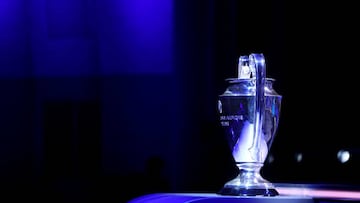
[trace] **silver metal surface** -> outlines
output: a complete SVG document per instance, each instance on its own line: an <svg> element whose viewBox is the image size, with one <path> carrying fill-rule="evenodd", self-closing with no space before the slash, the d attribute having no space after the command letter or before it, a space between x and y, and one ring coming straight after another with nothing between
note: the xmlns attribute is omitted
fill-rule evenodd
<svg viewBox="0 0 360 203"><path fill-rule="evenodd" d="M219 95L218 106L220 117L220 121L232 151L232 155L238 166L240 171L238 177L226 183L220 194L239 195L276 195L276 191L271 191L267 193L268 189L274 190L273 185L269 182L261 177L260 170L266 158L275 136L279 121L282 96L277 93L273 88L274 79L266 78L266 68L264 58L262 54L252 54L248 57L241 56L239 60L239 66L249 66L251 70L256 73L247 74L250 78L246 78L243 74L240 78L226 79L230 83L223 94ZM243 71L243 68L238 69Z"/></svg>

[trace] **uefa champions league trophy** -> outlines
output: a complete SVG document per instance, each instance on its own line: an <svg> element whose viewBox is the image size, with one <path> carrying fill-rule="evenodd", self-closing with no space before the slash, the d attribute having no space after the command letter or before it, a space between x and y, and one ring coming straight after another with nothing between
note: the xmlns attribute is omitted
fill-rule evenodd
<svg viewBox="0 0 360 203"><path fill-rule="evenodd" d="M263 54L257 54L255 53L248 56L240 56L238 70L238 78L231 78L227 79L229 84L224 93L219 95L218 106L221 125L225 132L234 159L239 170L237 177L226 183L218 193L222 195L247 196L276 196L278 193L273 184L261 176L260 171L263 165L273 141L278 126L282 96L277 93L273 88L274 79L270 78L266 78L266 69L265 60Z"/></svg>

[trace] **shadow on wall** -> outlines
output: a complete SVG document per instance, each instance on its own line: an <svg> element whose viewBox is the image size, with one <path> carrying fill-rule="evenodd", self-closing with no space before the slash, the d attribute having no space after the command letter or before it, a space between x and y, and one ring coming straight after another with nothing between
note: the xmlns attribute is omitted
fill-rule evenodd
<svg viewBox="0 0 360 203"><path fill-rule="evenodd" d="M150 156L146 161L145 167L142 172L129 174L128 176L124 177L123 181L118 182L122 184L117 187L113 187L112 190L115 190L111 196L121 198L117 200L122 202L126 202L136 197L148 194L154 193L171 192L170 181L166 176L165 171L167 167L167 164L164 159L159 156Z"/></svg>
<svg viewBox="0 0 360 203"><path fill-rule="evenodd" d="M165 177L164 170L166 166L165 162L161 157L155 156L150 158L147 160L146 167L141 171L119 176L110 176L92 177L91 179L71 178L63 178L56 180L44 185L44 189L41 193L39 190L35 199L41 202L58 202L67 203L72 202L81 203L94 202L121 203L125 203L134 198L144 195L154 193L171 192L170 181Z"/></svg>
<svg viewBox="0 0 360 203"><path fill-rule="evenodd" d="M174 89L172 85L162 86L163 82L170 84L167 77L151 77L131 76L106 80L79 78L73 78L10 80L0 80L0 91L2 95L0 102L0 179L1 199L7 197L15 201L33 199L39 202L90 202L95 199L106 200L105 202L116 202L154 191L164 191L169 189L172 166L171 159L174 155L171 150L174 136L170 133L175 121L172 117L176 105L172 101L172 96L163 93ZM147 157L152 154L160 155L153 157ZM160 122L163 126L159 127Z"/></svg>

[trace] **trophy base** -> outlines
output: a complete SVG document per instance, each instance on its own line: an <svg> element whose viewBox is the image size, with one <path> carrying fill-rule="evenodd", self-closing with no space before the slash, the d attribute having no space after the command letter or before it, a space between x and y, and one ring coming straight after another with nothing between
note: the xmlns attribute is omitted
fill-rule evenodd
<svg viewBox="0 0 360 203"><path fill-rule="evenodd" d="M275 196L279 195L273 184L262 177L260 173L260 170L263 164L261 163L253 163L238 163L237 165L239 168L239 173L237 177L233 179L226 183L222 189L217 193L221 195L244 196Z"/></svg>
<svg viewBox="0 0 360 203"><path fill-rule="evenodd" d="M279 194L276 189L272 188L269 189L259 188L250 189L252 188L231 187L224 187L217 193L221 195L240 196L275 196L279 195Z"/></svg>

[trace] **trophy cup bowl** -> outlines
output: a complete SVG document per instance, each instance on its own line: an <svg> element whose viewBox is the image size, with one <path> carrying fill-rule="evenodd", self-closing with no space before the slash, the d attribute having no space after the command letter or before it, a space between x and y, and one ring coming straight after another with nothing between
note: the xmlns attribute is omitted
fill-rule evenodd
<svg viewBox="0 0 360 203"><path fill-rule="evenodd" d="M263 54L251 54L248 56L241 56L239 59L238 74L238 78L233 78L227 79L228 86L223 94L219 95L218 105L218 109L220 116L220 122L223 129L232 153L235 162L239 170L238 176L227 182L218 193L222 195L247 196L276 196L278 193L273 184L261 176L260 171L268 154L276 133L279 121L281 102L282 96L277 93L273 88L274 79L270 78L266 78L265 62Z"/></svg>

